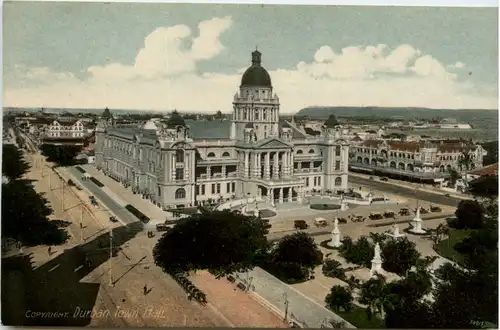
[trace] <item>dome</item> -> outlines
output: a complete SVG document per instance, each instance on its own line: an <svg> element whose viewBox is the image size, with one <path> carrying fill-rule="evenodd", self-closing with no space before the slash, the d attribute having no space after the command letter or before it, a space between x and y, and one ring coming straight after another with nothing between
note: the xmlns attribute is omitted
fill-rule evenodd
<svg viewBox="0 0 500 330"><path fill-rule="evenodd" d="M252 65L245 72L242 77L241 83L241 87L272 87L271 80L270 76L266 69L261 66L261 53L256 50L252 54Z"/></svg>

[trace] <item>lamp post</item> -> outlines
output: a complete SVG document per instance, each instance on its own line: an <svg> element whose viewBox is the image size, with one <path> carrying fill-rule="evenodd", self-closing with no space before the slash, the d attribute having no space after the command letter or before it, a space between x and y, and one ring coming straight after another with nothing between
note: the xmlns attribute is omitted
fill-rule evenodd
<svg viewBox="0 0 500 330"><path fill-rule="evenodd" d="M113 244L113 228L110 228L109 234L110 242L110 246L109 269L109 286L113 286L112 275L112 264L113 248L112 250Z"/></svg>
<svg viewBox="0 0 500 330"><path fill-rule="evenodd" d="M284 302L285 306L285 312L284 321L286 321L288 317L289 302L286 291L285 293L283 293Z"/></svg>

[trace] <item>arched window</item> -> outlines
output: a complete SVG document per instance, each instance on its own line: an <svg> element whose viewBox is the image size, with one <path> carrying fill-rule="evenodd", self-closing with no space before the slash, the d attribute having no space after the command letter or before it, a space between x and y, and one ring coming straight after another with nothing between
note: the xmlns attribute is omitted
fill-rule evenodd
<svg viewBox="0 0 500 330"><path fill-rule="evenodd" d="M185 162L184 161L184 151L182 150L176 150L176 162L181 163Z"/></svg>
<svg viewBox="0 0 500 330"><path fill-rule="evenodd" d="M341 177L337 177L335 180L335 186L341 186L342 184L342 179Z"/></svg>
<svg viewBox="0 0 500 330"><path fill-rule="evenodd" d="M229 157L230 156L229 152L224 152L222 155L222 157Z"/></svg>
<svg viewBox="0 0 500 330"><path fill-rule="evenodd" d="M208 153L207 157L215 157L215 153L211 152L209 153Z"/></svg>
<svg viewBox="0 0 500 330"><path fill-rule="evenodd" d="M310 154L314 154L314 151L315 150L311 149L307 152Z"/></svg>
<svg viewBox="0 0 500 330"><path fill-rule="evenodd" d="M303 154L303 151L299 149L299 151L298 149L296 153L299 154Z"/></svg>
<svg viewBox="0 0 500 330"><path fill-rule="evenodd" d="M185 189L181 188L180 188L175 191L175 199L182 199L186 197L186 194Z"/></svg>

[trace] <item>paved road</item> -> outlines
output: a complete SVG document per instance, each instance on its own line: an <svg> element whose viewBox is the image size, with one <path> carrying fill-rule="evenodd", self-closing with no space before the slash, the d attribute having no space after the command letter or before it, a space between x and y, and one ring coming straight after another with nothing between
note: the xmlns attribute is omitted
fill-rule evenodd
<svg viewBox="0 0 500 330"><path fill-rule="evenodd" d="M389 183L367 179L362 178L353 176L349 176L349 183L356 185L358 184L362 186L373 188L377 190L384 191L397 195L410 198L414 198L438 204L451 206L456 207L461 200L461 199L453 197L448 197L441 194L433 193L399 186L393 185Z"/></svg>
<svg viewBox="0 0 500 330"><path fill-rule="evenodd" d="M104 206L112 212L124 222L127 224L130 224L138 221L138 219L122 206L115 201L104 192L96 185L92 181L88 180L81 180L81 173L74 167L67 167L68 172L71 173L78 182L79 185L83 186L89 190Z"/></svg>

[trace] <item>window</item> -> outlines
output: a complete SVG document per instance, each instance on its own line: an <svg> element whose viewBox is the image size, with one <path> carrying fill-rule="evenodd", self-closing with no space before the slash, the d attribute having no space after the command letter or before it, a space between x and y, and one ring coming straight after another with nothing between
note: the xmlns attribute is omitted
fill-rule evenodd
<svg viewBox="0 0 500 330"><path fill-rule="evenodd" d="M207 157L215 157L215 153L211 152L209 153L208 153Z"/></svg>
<svg viewBox="0 0 500 330"><path fill-rule="evenodd" d="M200 187L201 186L197 185L195 187L195 194L196 196L200 195Z"/></svg>
<svg viewBox="0 0 500 330"><path fill-rule="evenodd" d="M205 195L205 185L203 185L205 184L201 185L201 195Z"/></svg>
<svg viewBox="0 0 500 330"><path fill-rule="evenodd" d="M229 152L224 152L222 155L222 157L229 157L230 156Z"/></svg>
<svg viewBox="0 0 500 330"><path fill-rule="evenodd" d="M255 116L254 120L259 120L259 111L257 110L255 110Z"/></svg>
<svg viewBox="0 0 500 330"><path fill-rule="evenodd" d="M306 178L306 184L304 185L309 186L309 178Z"/></svg>
<svg viewBox="0 0 500 330"><path fill-rule="evenodd" d="M314 154L314 151L315 150L311 149L307 152L310 154Z"/></svg>
<svg viewBox="0 0 500 330"><path fill-rule="evenodd" d="M184 180L184 168L176 168L176 179L179 180Z"/></svg>
<svg viewBox="0 0 500 330"><path fill-rule="evenodd" d="M335 155L336 156L340 156L341 154L341 148L340 146L336 146Z"/></svg>
<svg viewBox="0 0 500 330"><path fill-rule="evenodd" d="M321 177L318 177L317 180L318 181L317 185L320 186L321 186Z"/></svg>
<svg viewBox="0 0 500 330"><path fill-rule="evenodd" d="M159 185L157 188L157 196L161 196L161 188Z"/></svg>
<svg viewBox="0 0 500 330"><path fill-rule="evenodd" d="M337 177L335 180L335 186L341 186L342 184L342 179L341 177Z"/></svg>
<svg viewBox="0 0 500 330"><path fill-rule="evenodd" d="M212 187L211 191L212 195L215 194L215 184L212 184L212 185L211 189Z"/></svg>
<svg viewBox="0 0 500 330"><path fill-rule="evenodd" d="M299 151L298 149L296 153L299 154L303 154L303 151L299 149Z"/></svg>
<svg viewBox="0 0 500 330"><path fill-rule="evenodd" d="M340 161L336 161L335 164L335 170L340 170Z"/></svg>
<svg viewBox="0 0 500 330"><path fill-rule="evenodd" d="M229 182L226 184L226 192L229 192L227 193L231 192L231 186Z"/></svg>
<svg viewBox="0 0 500 330"><path fill-rule="evenodd" d="M176 162L181 163L185 162L184 161L184 151L182 150L176 150Z"/></svg>
<svg viewBox="0 0 500 330"><path fill-rule="evenodd" d="M232 187L231 191L234 192L235 192L235 182L232 182L231 185L232 186L231 189Z"/></svg>
<svg viewBox="0 0 500 330"><path fill-rule="evenodd" d="M180 188L176 190L175 195L175 199L182 199L186 197L186 193L184 189L182 188Z"/></svg>
<svg viewBox="0 0 500 330"><path fill-rule="evenodd" d="M216 185L217 190L217 194L220 194L221 190L221 186L220 183L217 183L217 187Z"/></svg>

